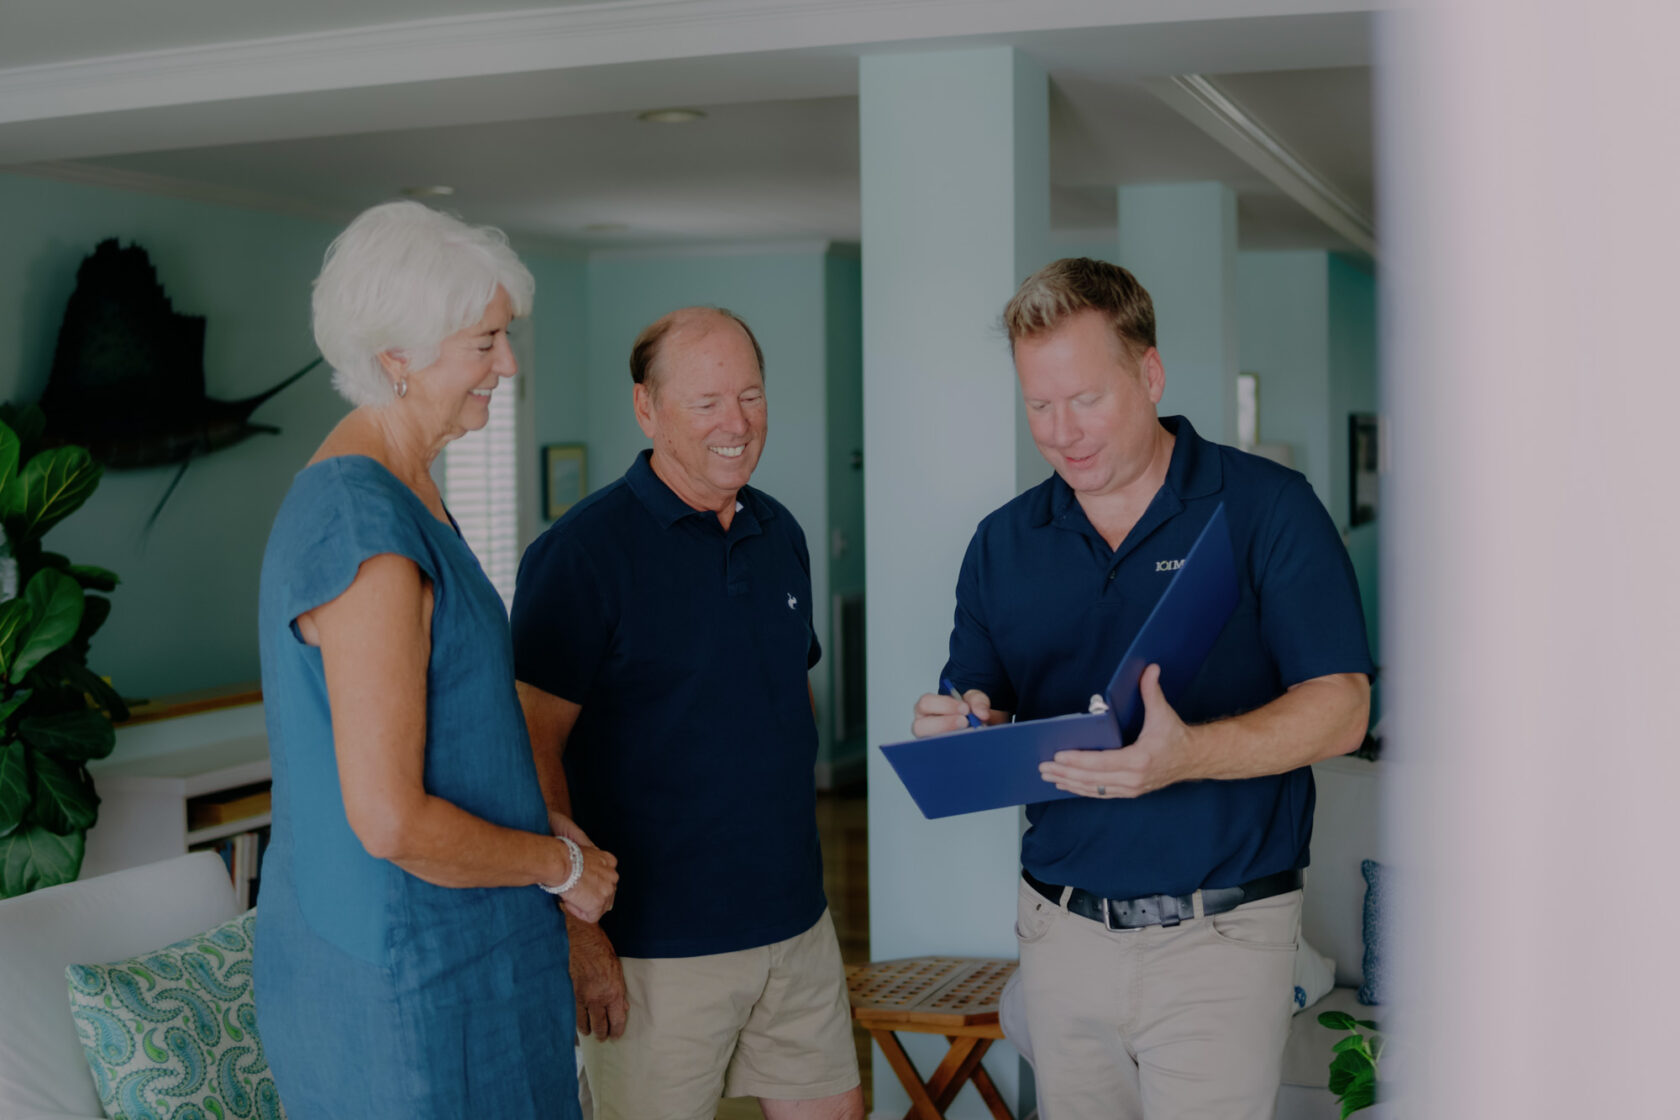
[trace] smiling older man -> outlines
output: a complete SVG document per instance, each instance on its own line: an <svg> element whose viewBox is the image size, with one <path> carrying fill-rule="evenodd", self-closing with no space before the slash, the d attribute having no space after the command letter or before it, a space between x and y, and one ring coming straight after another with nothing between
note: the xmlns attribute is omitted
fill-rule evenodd
<svg viewBox="0 0 1680 1120"><path fill-rule="evenodd" d="M747 484L765 445L767 418L762 352L744 321L723 310L690 307L663 316L636 339L630 358L636 419L652 444L620 479L575 506L529 548L522 562L512 614L516 675L545 796L553 813L571 815L595 842L619 855L620 891L600 926L568 921L579 1024L598 1120L710 1120L721 1096L757 1096L769 1120L862 1120L862 1103L842 963L823 891L812 779L817 738L805 674L821 655L812 627L809 558L803 533L788 509Z"/></svg>

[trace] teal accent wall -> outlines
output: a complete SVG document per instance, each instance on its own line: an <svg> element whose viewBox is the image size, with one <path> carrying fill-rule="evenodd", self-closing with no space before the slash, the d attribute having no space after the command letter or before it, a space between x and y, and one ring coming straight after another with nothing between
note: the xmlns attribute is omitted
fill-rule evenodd
<svg viewBox="0 0 1680 1120"><path fill-rule="evenodd" d="M514 244L536 280L537 300L530 325L515 324L533 332L534 356L533 367L520 372L530 378L529 399L534 402L533 421L537 445L559 442L587 442L589 435L589 389L587 339L587 263L584 255L537 254ZM596 463L588 463L592 482L595 477Z"/></svg>
<svg viewBox="0 0 1680 1120"><path fill-rule="evenodd" d="M1347 527L1349 515L1349 481L1347 417L1351 413L1378 413L1381 407L1376 276L1364 262L1339 254L1329 254L1327 267L1329 312L1329 405L1333 425L1340 423L1340 439L1332 435L1330 476L1332 485L1330 507L1339 526ZM1381 616L1379 607L1380 543L1385 521L1379 507L1377 520L1347 531L1346 540L1360 584L1373 653L1381 656ZM1380 704L1374 702L1373 717L1380 715Z"/></svg>
<svg viewBox="0 0 1680 1120"><path fill-rule="evenodd" d="M149 535L142 533L146 519L167 488L176 468L109 473L85 507L48 534L47 545L77 561L110 567L122 576L109 621L95 640L89 663L129 696L156 695L258 678L256 631L258 574L270 522L293 477L347 407L331 388L328 371L320 368L260 408L253 419L281 427L281 435L261 435L192 464ZM107 236L145 247L176 310L206 317L205 372L209 395L230 400L260 392L316 356L309 323L309 286L336 228L324 222L21 176L0 175L0 296L0 398L33 402L45 386L62 316L82 258Z"/></svg>
<svg viewBox="0 0 1680 1120"><path fill-rule="evenodd" d="M829 553L831 634L836 634L839 622L832 605L837 597L865 590L865 539L863 442L861 261L854 248L831 250L824 262L827 460L828 539L821 544ZM863 727L856 727L843 739L834 734L829 756L832 776L840 781L861 778L866 742ZM830 644L834 704L838 704L839 641ZM833 719L829 720L831 734L835 731Z"/></svg>
<svg viewBox="0 0 1680 1120"><path fill-rule="evenodd" d="M1236 265L1239 360L1240 371L1258 374L1260 414L1259 437L1262 442L1288 444L1295 469L1304 473L1325 506L1334 511L1331 450L1333 441L1329 396L1329 311L1326 254L1322 252L1239 252Z"/></svg>
<svg viewBox="0 0 1680 1120"><path fill-rule="evenodd" d="M1240 369L1260 375L1260 440L1290 445L1296 469L1305 474L1341 532L1357 575L1373 654L1381 649L1378 554L1384 518L1357 528L1349 527L1348 422L1350 414L1379 412L1379 384L1376 279L1368 266L1352 257L1319 251L1238 253L1237 264L1237 307ZM1380 714L1380 686L1373 699L1373 720Z"/></svg>
<svg viewBox="0 0 1680 1120"><path fill-rule="evenodd" d="M261 675L255 632L260 563L272 520L293 478L349 407L332 389L324 366L262 406L253 420L280 427L280 435L260 435L192 464L149 535L144 522L167 488L176 468L108 472L89 504L49 533L47 545L77 561L110 567L122 576L110 620L95 639L89 663L129 696L153 696L255 680ZM0 175L0 209L10 217L0 228L0 399L34 401L45 386L62 317L81 260L108 236L144 246L176 311L206 317L205 372L209 396L233 400L262 391L316 356L310 323L310 287L338 223L16 175ZM534 330L537 424L553 440L583 440L587 434L583 259L523 253L538 282Z"/></svg>

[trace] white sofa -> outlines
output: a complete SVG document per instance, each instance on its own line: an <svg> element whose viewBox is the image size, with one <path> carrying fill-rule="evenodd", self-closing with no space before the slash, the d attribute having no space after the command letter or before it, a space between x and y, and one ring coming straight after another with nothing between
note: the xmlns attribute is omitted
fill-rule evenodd
<svg viewBox="0 0 1680 1120"><path fill-rule="evenodd" d="M1317 1025L1317 1015L1326 1010L1345 1010L1357 1017L1382 1022L1384 1008L1359 1005L1354 995L1362 979L1364 881L1360 866L1363 859L1380 859L1380 764L1347 756L1314 765L1317 802L1311 848L1311 864L1306 873L1303 910L1303 936L1312 947L1335 960L1337 987L1326 997L1295 1016L1285 1054L1283 1082L1278 1097L1277 1120L1339 1120L1339 1106L1326 1087L1333 1044L1343 1035Z"/></svg>
<svg viewBox="0 0 1680 1120"><path fill-rule="evenodd" d="M201 932L236 915L235 898L224 864L213 852L200 852L0 901L0 1116L10 1120L94 1120L104 1115L70 1013L65 967L73 963L102 963L134 956Z"/></svg>

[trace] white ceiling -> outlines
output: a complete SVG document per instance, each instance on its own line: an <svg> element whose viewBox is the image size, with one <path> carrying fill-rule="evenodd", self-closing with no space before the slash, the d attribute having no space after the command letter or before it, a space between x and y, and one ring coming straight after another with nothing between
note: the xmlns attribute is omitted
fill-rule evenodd
<svg viewBox="0 0 1680 1120"><path fill-rule="evenodd" d="M445 183L457 188L447 206L520 235L588 246L858 238L857 58L864 53L1010 43L1044 65L1051 77L1052 226L1063 232L1113 229L1116 184L1220 179L1238 191L1241 240L1246 247L1352 247L1262 174L1151 93L1146 83L1182 72L1206 74L1319 175L1371 213L1370 14L1330 11L1304 0L1270 0L1284 15L1222 19L1230 0L1183 0L1170 4L1044 0L1010 6L991 0L855 0L625 0L518 5L517 0L297 0L283 6L156 0L143 7L78 0L0 0L0 160L31 171L336 217L350 214L409 185ZM519 52L544 33L573 50L611 15L616 55L649 55L601 64L535 65ZM711 19L732 20L736 38L793 44L739 53L706 48ZM635 111L670 104L701 106L709 116L693 125L661 126L636 121ZM403 80L370 81L388 41L412 44ZM893 41L837 41L911 26L919 32ZM306 42L314 77L299 78L299 42ZM1023 11L1037 14L1045 28L1021 27ZM400 19L378 35L353 30ZM1206 18L1160 22L1189 12Z"/></svg>

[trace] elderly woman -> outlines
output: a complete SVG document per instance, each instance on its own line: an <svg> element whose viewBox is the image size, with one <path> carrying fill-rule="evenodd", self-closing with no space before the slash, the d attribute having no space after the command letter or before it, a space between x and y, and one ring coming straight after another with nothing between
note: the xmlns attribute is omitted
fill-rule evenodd
<svg viewBox="0 0 1680 1120"><path fill-rule="evenodd" d="M314 332L339 390L354 405L297 477L277 515L262 565L259 620L264 695L274 775L274 832L264 871L255 960L259 1026L282 1102L291 1118L577 1117L574 1015L563 914L594 921L610 904L617 877L613 859L544 805L515 688L506 611L443 504L429 467L446 443L487 423L491 394L517 371L506 329L531 304L534 282L496 230L473 228L414 203L395 203L362 213L330 247L314 292Z"/></svg>

